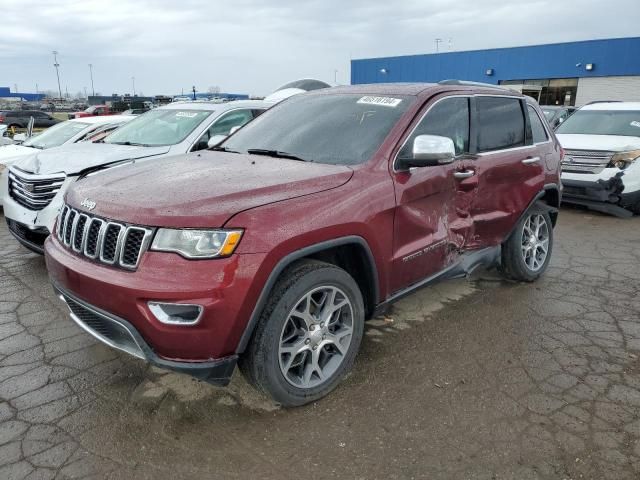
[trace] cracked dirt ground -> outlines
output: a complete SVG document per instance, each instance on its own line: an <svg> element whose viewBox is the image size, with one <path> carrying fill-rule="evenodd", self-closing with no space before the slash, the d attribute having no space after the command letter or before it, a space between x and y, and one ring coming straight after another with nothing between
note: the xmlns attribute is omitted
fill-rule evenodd
<svg viewBox="0 0 640 480"><path fill-rule="evenodd" d="M9 236L2 217L0 232L0 479L99 478L174 479L270 478L285 479L311 478L396 479L415 478L640 479L640 218L622 220L585 211L562 210L551 267L543 279L532 285L507 283L491 272L482 272L470 280L457 280L428 288L396 305L386 317L370 322L354 372L329 398L307 407L284 411L258 396L237 376L228 389L215 388L179 375L161 371L98 344L72 323L48 284L43 259L18 246Z"/></svg>

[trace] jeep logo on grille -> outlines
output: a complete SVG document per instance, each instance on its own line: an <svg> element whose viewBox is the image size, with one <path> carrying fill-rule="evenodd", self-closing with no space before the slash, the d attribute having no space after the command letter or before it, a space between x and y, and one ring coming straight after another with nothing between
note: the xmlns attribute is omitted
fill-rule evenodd
<svg viewBox="0 0 640 480"><path fill-rule="evenodd" d="M96 202L92 201L87 198L85 198L81 203L80 205L90 211L91 210L93 210L96 206Z"/></svg>

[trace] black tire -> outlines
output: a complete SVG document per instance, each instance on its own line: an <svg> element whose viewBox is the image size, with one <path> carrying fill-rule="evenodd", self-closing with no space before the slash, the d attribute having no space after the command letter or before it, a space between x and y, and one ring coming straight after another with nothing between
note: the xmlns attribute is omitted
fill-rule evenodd
<svg viewBox="0 0 640 480"><path fill-rule="evenodd" d="M359 349L363 334L365 312L362 294L355 280L344 270L334 265L314 260L304 260L294 264L283 272L272 291L247 349L239 360L239 368L249 383L259 390L273 398L278 403L286 407L300 406L319 399L331 392L351 369ZM306 294L321 286L337 287L345 294L352 306L353 318L352 326L353 331L348 349L336 371L322 383L310 388L300 388L288 382L280 367L279 348L283 329L291 311Z"/></svg>
<svg viewBox="0 0 640 480"><path fill-rule="evenodd" d="M535 204L526 213L520 220L511 235L502 245L501 270L506 277L517 281L532 282L536 280L544 273L548 266L551 257L553 245L553 225L547 208L541 205ZM546 223L548 234L548 247L546 257L538 269L532 269L525 261L522 249L523 234L526 222L530 218L535 215L539 215Z"/></svg>

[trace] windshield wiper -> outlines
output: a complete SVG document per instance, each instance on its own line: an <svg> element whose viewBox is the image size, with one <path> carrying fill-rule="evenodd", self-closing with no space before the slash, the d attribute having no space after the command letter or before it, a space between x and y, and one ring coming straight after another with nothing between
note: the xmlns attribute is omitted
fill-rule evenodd
<svg viewBox="0 0 640 480"><path fill-rule="evenodd" d="M138 146L149 147L152 145L142 143L138 143L127 141L123 142L109 142L112 144L119 145L134 146Z"/></svg>
<svg viewBox="0 0 640 480"><path fill-rule="evenodd" d="M246 153L250 154L268 156L277 158L281 158L302 161L306 162L310 162L312 160L305 159L289 153L281 151L268 149L248 149Z"/></svg>
<svg viewBox="0 0 640 480"><path fill-rule="evenodd" d="M211 148L208 150L215 151L220 151L228 153L241 153L241 152L234 150L230 149L226 147L218 146L216 146Z"/></svg>

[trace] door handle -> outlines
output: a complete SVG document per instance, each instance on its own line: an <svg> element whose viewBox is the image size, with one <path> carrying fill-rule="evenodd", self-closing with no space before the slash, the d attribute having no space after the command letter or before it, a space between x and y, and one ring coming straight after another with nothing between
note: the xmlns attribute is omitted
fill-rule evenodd
<svg viewBox="0 0 640 480"><path fill-rule="evenodd" d="M454 178L459 179L464 179L469 178L475 175L475 171L473 170L463 170L465 171L460 171L454 172Z"/></svg>
<svg viewBox="0 0 640 480"><path fill-rule="evenodd" d="M540 162L541 158L539 157L531 157L523 160L522 159L522 164L528 165Z"/></svg>

